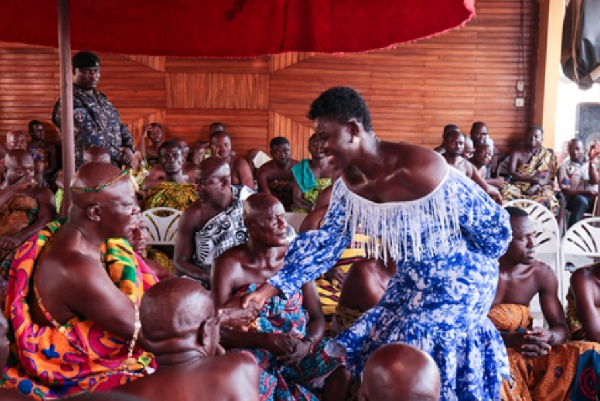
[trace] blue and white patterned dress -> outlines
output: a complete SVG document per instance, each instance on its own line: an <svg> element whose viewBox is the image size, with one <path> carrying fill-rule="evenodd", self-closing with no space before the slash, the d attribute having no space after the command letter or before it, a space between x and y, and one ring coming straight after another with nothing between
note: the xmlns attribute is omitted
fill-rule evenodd
<svg viewBox="0 0 600 401"><path fill-rule="evenodd" d="M322 229L301 234L291 245L287 253L285 267L268 281L289 297L306 282L314 279L329 269L338 259L350 241L357 226L361 226L369 237L381 239L367 245L366 253L374 257L392 257L397 263L398 269L379 304L364 314L356 323L336 339L346 348L348 369L359 376L370 354L382 344L400 341L414 345L429 353L436 361L440 369L442 383L441 400L500 400L501 380L509 376L509 366L502 338L487 316L497 287L498 273L497 258L505 252L511 239L509 215L491 200L473 181L457 170L449 168L448 173L436 189L423 198L406 202L374 203L350 191L341 178L335 183L330 206Z"/></svg>

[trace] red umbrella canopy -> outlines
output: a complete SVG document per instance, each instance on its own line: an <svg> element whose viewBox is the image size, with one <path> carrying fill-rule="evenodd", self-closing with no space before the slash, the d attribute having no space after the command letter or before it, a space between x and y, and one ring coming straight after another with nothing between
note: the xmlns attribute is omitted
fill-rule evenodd
<svg viewBox="0 0 600 401"><path fill-rule="evenodd" d="M70 4L72 48L128 54L223 57L247 57L292 51L311 52L358 52L381 48L430 36L464 24L474 15L474 0L168 0L73 0ZM2 0L0 4L0 40L58 47L56 0Z"/></svg>

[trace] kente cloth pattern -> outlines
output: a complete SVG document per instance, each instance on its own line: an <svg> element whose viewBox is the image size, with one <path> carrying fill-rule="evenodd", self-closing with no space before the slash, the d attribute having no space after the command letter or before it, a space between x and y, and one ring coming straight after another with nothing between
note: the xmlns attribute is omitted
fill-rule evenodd
<svg viewBox="0 0 600 401"><path fill-rule="evenodd" d="M571 341L587 341L588 339L585 331L580 321L577 313L575 301L574 297L572 293L572 289L569 288L567 295L567 299L566 318L571 334ZM598 311L600 314L600 308L596 308Z"/></svg>
<svg viewBox="0 0 600 401"><path fill-rule="evenodd" d="M505 202L518 199L529 199L541 203L556 215L558 214L559 204L553 189L553 184L557 171L557 160L553 151L544 147L540 147L536 153L534 153L528 162L521 165L518 169L518 173L532 176L536 173L542 171L549 171L550 184L544 185L540 185L536 193L532 196L527 195L526 192L532 184L524 182L518 182L506 183L501 189L502 200Z"/></svg>
<svg viewBox="0 0 600 401"><path fill-rule="evenodd" d="M537 358L524 358L516 349L508 348L508 353L511 371L511 380L504 380L502 387L502 401L523 401L544 400L553 401L566 400L580 401L595 400L600 388L599 374L600 370L600 344L588 342L572 342L553 346L547 354ZM530 328L532 320L528 306L516 304L499 304L492 307L489 314L490 318L499 331L509 333L522 332Z"/></svg>
<svg viewBox="0 0 600 401"><path fill-rule="evenodd" d="M324 351L330 340L324 340L315 345L313 353L303 358L297 367L287 366L277 361L277 357L263 349L242 349L246 353L254 357L261 371L260 384L261 401L271 400L278 401L298 400L319 401L317 385L344 362L342 358L333 358ZM303 307L303 294L301 290L286 299L276 296L267 301L252 324L248 328L248 332L273 333L289 333L302 339L306 334L306 326L308 322L308 314ZM257 286L255 283L238 288L237 294L246 294L256 290Z"/></svg>
<svg viewBox="0 0 600 401"><path fill-rule="evenodd" d="M36 199L24 194L16 194L9 199L6 203L0 206L0 237L5 236L11 236L16 234L28 227L36 221L39 207L38 203ZM8 256L12 254L13 250L0 251L0 262L4 261ZM6 271L7 270L3 269L4 273L0 274L7 279Z"/></svg>
<svg viewBox="0 0 600 401"><path fill-rule="evenodd" d="M495 203L471 180L456 169L448 168L446 175L438 187L429 194L414 201L381 203L372 202L350 191L341 178L334 185L331 203L322 229L300 234L287 250L284 268L267 281L288 296L294 294L302 285L328 271L339 258L359 226L367 236L382 239L365 244L367 258L381 258L385 263L390 256L397 264L397 270L379 304L365 313L355 324L336 339L345 348L348 368L356 376L360 375L368 356L381 345L399 341L408 343L429 353L438 364L441 374L441 400L499 400L502 379L510 373L504 344L500 335L487 316L496 290L499 272L497 258L505 253L512 237L508 213ZM330 346L330 353L339 351Z"/></svg>
<svg viewBox="0 0 600 401"><path fill-rule="evenodd" d="M328 334L331 327L332 320L338 304L341 293L341 289L342 283L336 283L329 280L324 275L315 280L320 300L321 306L326 322L326 334ZM364 258L364 252L362 248L362 242L368 241L368 237L360 234L355 234L351 245L345 249L340 258L333 267L340 268L344 273L348 273L352 264Z"/></svg>
<svg viewBox="0 0 600 401"><path fill-rule="evenodd" d="M121 385L138 377L152 361L151 355L136 347L133 354L137 363L128 369L123 367L127 357L130 339L122 339L106 331L90 320L78 315L59 327L38 325L32 322L29 300L34 290L34 276L38 258L54 233L60 228L62 221L53 221L22 245L16 253L10 274L5 314L9 322L9 335L11 354L0 383L2 387L14 389L37 400L56 399L83 392L105 390ZM125 239L112 239L103 248L103 258L108 274L116 287L139 306L144 291L157 282L155 275L133 251ZM37 300L42 307L44 300Z"/></svg>
<svg viewBox="0 0 600 401"><path fill-rule="evenodd" d="M304 192L302 196L305 201L309 203L314 205L318 197L323 190L332 185L332 181L331 178L320 178L316 180L316 186L306 192ZM292 212L308 214L308 211L303 209L294 207Z"/></svg>
<svg viewBox="0 0 600 401"><path fill-rule="evenodd" d="M119 114L117 110L104 94L94 89L90 94L73 84L73 105L75 148L75 158L76 168L80 168L83 163L83 153L86 148L93 146L101 147L107 150L111 157L112 162L117 164L121 154L120 148L125 147L133 149L133 139L126 125L121 122ZM61 130L61 102L59 98L54 107L52 121L57 128Z"/></svg>
<svg viewBox="0 0 600 401"><path fill-rule="evenodd" d="M146 195L142 203L142 210L147 210L159 207L167 207L179 210L183 212L187 209L187 207L198 199L198 196L194 184L180 184L172 182L163 182L147 190Z"/></svg>
<svg viewBox="0 0 600 401"><path fill-rule="evenodd" d="M364 313L357 309L352 309L342 305L338 304L333 317L332 326L331 331L333 335L337 335L343 332L352 326Z"/></svg>
<svg viewBox="0 0 600 401"><path fill-rule="evenodd" d="M146 257L151 260L155 262L168 271L169 273L174 274L174 265L173 261L166 253L155 247L151 246L146 246Z"/></svg>
<svg viewBox="0 0 600 401"><path fill-rule="evenodd" d="M293 204L293 182L286 180L273 180L268 183L269 189L272 195L276 197L283 205L286 211L291 211Z"/></svg>
<svg viewBox="0 0 600 401"><path fill-rule="evenodd" d="M252 190L245 186L231 185L232 195L231 205L227 209L210 219L195 235L195 243L196 247L194 257L194 263L209 273L212 264L215 258L228 249L246 242L248 238L247 231L243 221L243 203L249 196L253 194Z"/></svg>

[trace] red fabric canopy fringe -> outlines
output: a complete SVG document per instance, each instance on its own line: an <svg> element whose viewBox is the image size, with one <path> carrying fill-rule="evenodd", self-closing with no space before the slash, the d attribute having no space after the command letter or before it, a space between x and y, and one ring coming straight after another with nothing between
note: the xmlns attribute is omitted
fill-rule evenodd
<svg viewBox="0 0 600 401"><path fill-rule="evenodd" d="M72 0L70 5L72 46L76 49L128 54L162 55L196 57L246 57L294 51L309 52L360 52L424 38L465 24L474 14L474 0L168 0ZM0 5L0 40L46 46L57 47L57 0L1 0Z"/></svg>

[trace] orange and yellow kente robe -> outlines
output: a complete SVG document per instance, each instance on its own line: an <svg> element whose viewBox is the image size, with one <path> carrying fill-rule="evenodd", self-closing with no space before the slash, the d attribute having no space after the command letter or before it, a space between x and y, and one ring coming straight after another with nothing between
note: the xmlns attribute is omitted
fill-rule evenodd
<svg viewBox="0 0 600 401"><path fill-rule="evenodd" d="M600 372L600 344L588 342L572 342L553 346L547 355L536 358L528 359L512 348L507 348L510 365L512 382L505 380L502 386L501 396L503 401L546 401L571 400L576 401L589 400L594 401L600 389L600 381L598 376ZM516 304L499 304L492 306L488 316L500 332L509 333L519 332L531 328L532 318L528 306Z"/></svg>
<svg viewBox="0 0 600 401"><path fill-rule="evenodd" d="M123 339L107 331L84 316L77 316L62 325L45 313L54 326L39 326L31 320L29 300L34 299L43 309L43 300L37 297L33 279L39 256L54 234L60 227L62 221L54 221L28 240L16 251L10 272L5 314L9 322L9 336L11 354L0 381L0 386L13 389L36 400L47 400L61 398L82 392L101 391L116 387L143 375L144 368L152 362L152 356L135 347L133 355L135 363L125 364L131 339ZM157 282L156 277L139 256L134 253L126 240L115 239L107 241L103 249L103 258L108 274L115 285L138 306L146 289Z"/></svg>

